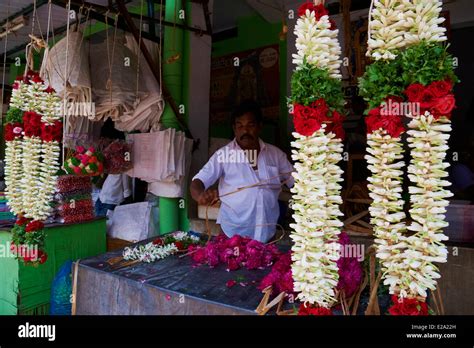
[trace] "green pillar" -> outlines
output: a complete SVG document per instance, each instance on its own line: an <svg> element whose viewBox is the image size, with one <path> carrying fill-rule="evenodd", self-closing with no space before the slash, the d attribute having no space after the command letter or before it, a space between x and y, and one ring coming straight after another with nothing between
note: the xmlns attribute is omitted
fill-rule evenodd
<svg viewBox="0 0 474 348"><path fill-rule="evenodd" d="M178 106L183 103L183 82L186 78L183 74L184 59L183 44L184 33L182 29L175 27L166 26L164 30L163 78L173 98ZM160 234L164 234L181 229L180 218L182 214L180 212L180 198L173 198L159 197ZM180 17L180 6L178 1L167 1L165 9L165 20L170 22L183 23L183 21ZM170 106L167 103L161 121L166 128L180 128L176 116ZM173 59L179 56L179 59Z"/></svg>

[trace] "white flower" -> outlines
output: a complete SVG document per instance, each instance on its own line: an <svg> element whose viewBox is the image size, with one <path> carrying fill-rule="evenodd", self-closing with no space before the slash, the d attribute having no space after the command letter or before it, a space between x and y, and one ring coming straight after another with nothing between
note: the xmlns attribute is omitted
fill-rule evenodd
<svg viewBox="0 0 474 348"><path fill-rule="evenodd" d="M378 258L380 259L384 276L384 284L389 285L390 294L396 293L401 285L403 271L408 267L399 256L406 246L404 234L406 227L404 223L403 202L401 195L402 189L400 176L404 173L399 170L392 170L391 168L401 169L404 165L403 160L403 149L399 138L393 138L382 129L367 135L368 145L366 159L370 163L369 168L373 175L368 179L370 195L373 201L369 209L371 216L371 222L374 227L375 244Z"/></svg>
<svg viewBox="0 0 474 348"><path fill-rule="evenodd" d="M126 260L138 260L147 263L151 263L165 258L178 252L178 249L174 243L172 243L160 246L154 245L152 242L145 245L140 245L134 248L126 247L123 252L123 258Z"/></svg>
<svg viewBox="0 0 474 348"><path fill-rule="evenodd" d="M441 241L448 240L447 236L443 234L443 228L447 226L445 219L445 208L448 204L447 198L453 195L443 187L451 185L448 181L441 179L448 176L446 163L443 163L447 146L448 136L443 136L442 132L449 132L451 128L449 119L443 118L435 119L430 113L413 118L409 124L408 142L411 149L412 157L408 169L409 177L413 185L409 187L412 205L410 212L413 222L408 228L416 233L407 238L407 249L404 253L408 267L403 280L405 284L410 284L409 289L405 289L407 296L426 296L427 289L435 290L436 286L436 281L440 276L433 262L447 262L447 250ZM421 167L426 169L424 176L420 176L419 169Z"/></svg>
<svg viewBox="0 0 474 348"><path fill-rule="evenodd" d="M367 55L376 60L393 60L396 56L394 50L399 49L406 46L405 38L406 28L406 23L404 15L407 10L407 5L404 1L396 0L374 0L372 11L369 15L369 29L370 36L368 42L368 46Z"/></svg>
<svg viewBox="0 0 474 348"><path fill-rule="evenodd" d="M297 70L303 63L305 59L307 63L314 65L323 70L328 70L331 77L338 79L342 78L340 71L341 61L340 57L341 53L341 48L337 39L338 35L338 30L330 30L331 24L327 15L321 17L319 21L316 20L314 12L307 11L306 14L298 19L295 29L297 54L293 54L293 63L297 66Z"/></svg>
<svg viewBox="0 0 474 348"><path fill-rule="evenodd" d="M416 44L422 41L435 42L441 42L447 40L445 35L446 29L440 25L444 22L444 18L440 18L439 15L442 9L442 1L438 0L374 0L372 11L370 15L369 27L370 37L368 41L368 48L367 55L376 60L391 60L396 58L395 50Z"/></svg>
<svg viewBox="0 0 474 348"><path fill-rule="evenodd" d="M295 291L299 292L298 298L302 301L328 308L332 306L336 300L335 287L338 281L337 261L339 257L338 248L338 237L342 223L338 218L342 214L339 209L341 185L340 184L342 171L337 164L342 158L342 144L340 139L336 139L333 133L325 134L324 126L312 136L307 137L294 133L295 140L291 145L300 151L293 151L293 160L298 161L295 166L296 170L294 174L295 184L292 189L294 202L293 206L295 223L290 226L293 230L291 237L294 243L292 250L292 270Z"/></svg>

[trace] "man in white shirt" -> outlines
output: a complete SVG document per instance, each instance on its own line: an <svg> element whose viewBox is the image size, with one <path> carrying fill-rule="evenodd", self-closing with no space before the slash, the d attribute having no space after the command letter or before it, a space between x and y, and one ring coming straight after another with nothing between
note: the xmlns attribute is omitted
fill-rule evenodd
<svg viewBox="0 0 474 348"><path fill-rule="evenodd" d="M264 143L259 137L263 123L263 119L260 108L254 101L246 101L241 104L232 115L232 126L236 138L226 146L218 150L201 170L193 179L190 189L193 199L202 205L208 205L218 198L222 202L217 222L228 237L237 234L263 242L267 242L274 236L279 215L278 197L281 191L281 186L284 181L289 188L293 185L293 179L291 175L293 168L284 152L272 145ZM218 190L208 189L219 179Z"/></svg>
<svg viewBox="0 0 474 348"><path fill-rule="evenodd" d="M99 197L95 205L96 216L105 216L108 210L114 210L116 206L121 204L127 199L131 196L131 179L128 175L124 174L109 174L106 179L104 183L100 192Z"/></svg>

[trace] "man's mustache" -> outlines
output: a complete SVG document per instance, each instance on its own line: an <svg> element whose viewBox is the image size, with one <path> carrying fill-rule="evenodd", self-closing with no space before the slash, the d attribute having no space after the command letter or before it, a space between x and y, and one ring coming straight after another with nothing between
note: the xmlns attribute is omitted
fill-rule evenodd
<svg viewBox="0 0 474 348"><path fill-rule="evenodd" d="M241 136L240 139L241 140L242 140L247 137L248 138L253 140L254 139L253 136L252 136L248 134L245 134Z"/></svg>

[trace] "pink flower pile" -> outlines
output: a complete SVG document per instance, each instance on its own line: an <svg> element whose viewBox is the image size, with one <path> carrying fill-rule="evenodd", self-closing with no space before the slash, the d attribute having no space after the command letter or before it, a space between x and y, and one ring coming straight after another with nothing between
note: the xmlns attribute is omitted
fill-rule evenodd
<svg viewBox="0 0 474 348"><path fill-rule="evenodd" d="M266 245L258 241L236 235L231 238L226 237L223 233L203 247L191 245L189 251L194 261L199 265L206 264L211 267L215 267L220 264L225 264L227 271L233 271L243 267L250 270L257 269L263 269L272 265L281 254L275 245Z"/></svg>
<svg viewBox="0 0 474 348"><path fill-rule="evenodd" d="M291 252L287 252L281 256L275 263L271 271L268 275L263 278L257 289L263 290L269 286L272 286L273 291L271 292L274 294L278 294L284 292L288 294L294 294L293 284L293 280L291 270Z"/></svg>
<svg viewBox="0 0 474 348"><path fill-rule="evenodd" d="M281 255L272 268L271 272L263 278L257 289L263 290L269 286L272 286L273 290L272 294L276 295L282 292L289 294L293 294L293 280L291 270L291 252ZM356 257L341 257L337 262L339 270L339 281L337 287L338 290L344 290L346 298L351 297L357 290L362 282L363 272L360 262L358 262ZM350 240L347 234L343 232L340 235L339 243L343 246L350 243Z"/></svg>
<svg viewBox="0 0 474 348"><path fill-rule="evenodd" d="M356 292L360 285L363 277L363 270L361 264L357 259L357 257L341 257L337 262L339 277L339 281L337 287L338 290L343 290L346 298L349 298ZM339 242L342 247L351 243L349 237L344 231L340 235Z"/></svg>

